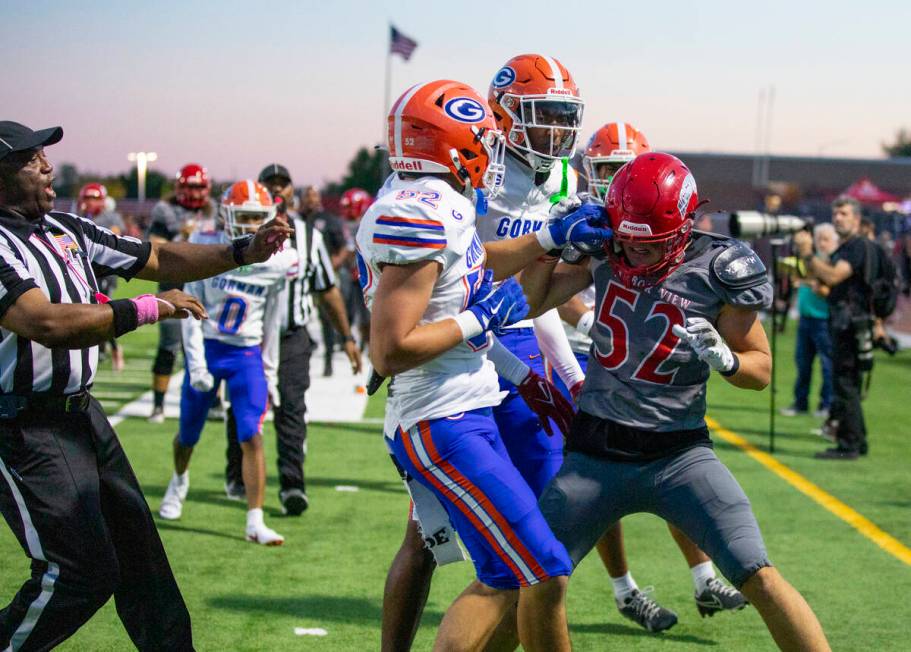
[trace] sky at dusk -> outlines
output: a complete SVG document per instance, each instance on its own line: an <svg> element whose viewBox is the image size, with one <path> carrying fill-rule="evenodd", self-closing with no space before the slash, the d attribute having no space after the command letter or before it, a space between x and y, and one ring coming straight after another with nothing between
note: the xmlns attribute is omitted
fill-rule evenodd
<svg viewBox="0 0 911 652"><path fill-rule="evenodd" d="M170 175L189 160L203 163L218 180L253 176L269 161L285 162L298 185L339 179L357 147L376 144L382 135L385 62L390 22L420 43L410 62L393 59L392 99L416 82L446 77L467 82L485 94L491 77L509 57L526 51L554 55L573 73L585 100L584 136L611 119L629 121L644 131L656 149L754 153L759 89L776 88L769 150L775 154L877 157L899 127L911 127L908 36L911 8L908 2L630 2L591 1L470 3L397 1L357 2L61 2L0 0L3 27L2 116L36 128L61 124L67 135L48 152L55 163L72 162L82 171L117 172L127 169L128 151L157 151L156 168Z"/></svg>

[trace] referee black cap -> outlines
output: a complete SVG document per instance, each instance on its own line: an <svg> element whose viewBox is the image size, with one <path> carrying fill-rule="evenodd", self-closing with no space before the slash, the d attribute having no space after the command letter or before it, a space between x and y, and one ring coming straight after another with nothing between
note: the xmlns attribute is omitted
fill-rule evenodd
<svg viewBox="0 0 911 652"><path fill-rule="evenodd" d="M264 183L269 179L275 177L285 178L290 183L292 180L290 174L285 166L276 163L272 163L263 168L259 175L258 180L260 183Z"/></svg>
<svg viewBox="0 0 911 652"><path fill-rule="evenodd" d="M60 141L63 136L63 129L59 126L34 131L25 125L12 121L0 121L0 159L11 153L54 144Z"/></svg>

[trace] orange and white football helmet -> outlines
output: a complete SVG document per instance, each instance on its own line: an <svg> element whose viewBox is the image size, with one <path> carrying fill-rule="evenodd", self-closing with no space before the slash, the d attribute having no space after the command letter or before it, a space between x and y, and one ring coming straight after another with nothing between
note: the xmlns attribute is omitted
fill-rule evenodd
<svg viewBox="0 0 911 652"><path fill-rule="evenodd" d="M584 105L575 82L566 68L554 58L538 54L523 54L512 58L497 72L490 85L488 100L499 127L506 135L507 145L536 171L549 171L560 157L572 157L581 125Z"/></svg>
<svg viewBox="0 0 911 652"><path fill-rule="evenodd" d="M275 216L276 208L269 192L264 185L252 180L248 179L233 183L224 193L221 202L221 214L228 237L233 240L255 233L261 225Z"/></svg>
<svg viewBox="0 0 911 652"><path fill-rule="evenodd" d="M489 196L495 196L502 185L504 176L505 139L498 129L487 103L473 88L460 82L448 80L438 80L417 84L406 91L393 105L388 116L388 131L389 163L392 170L405 173L453 174L466 191L483 190Z"/></svg>
<svg viewBox="0 0 911 652"><path fill-rule="evenodd" d="M583 168L588 180L589 193L604 202L612 179L620 167L642 153L650 150L650 146L644 134L629 123L619 122L611 122L604 125L593 134L586 148L583 158Z"/></svg>

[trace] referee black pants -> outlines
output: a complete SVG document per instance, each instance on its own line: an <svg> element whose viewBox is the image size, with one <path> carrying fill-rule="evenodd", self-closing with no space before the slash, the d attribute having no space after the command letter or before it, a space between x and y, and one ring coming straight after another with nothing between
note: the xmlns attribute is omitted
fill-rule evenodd
<svg viewBox="0 0 911 652"><path fill-rule="evenodd" d="M26 410L13 420L0 420L0 511L31 561L31 574L9 605L0 612L0 650L48 650L68 638L113 596L119 617L138 650L179 651L193 650L190 618L141 489L115 433L98 402L92 399L86 412L65 414Z"/></svg>
<svg viewBox="0 0 911 652"><path fill-rule="evenodd" d="M310 361L313 344L306 327L302 327L286 333L281 337L278 374L278 385L281 405L273 409L277 437L278 466L280 482L280 491L295 489L306 492L304 468L307 435L305 393L310 385ZM227 454L226 481L243 486L241 464L242 452L236 438L236 425L229 409L227 433Z"/></svg>

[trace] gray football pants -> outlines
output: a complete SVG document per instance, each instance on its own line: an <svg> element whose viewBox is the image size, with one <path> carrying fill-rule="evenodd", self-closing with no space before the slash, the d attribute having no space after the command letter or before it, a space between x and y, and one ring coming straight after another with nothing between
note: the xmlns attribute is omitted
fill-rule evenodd
<svg viewBox="0 0 911 652"><path fill-rule="evenodd" d="M760 569L770 565L763 540L749 501L739 484L710 448L696 447L660 459L641 463L619 462L575 452L568 453L560 470L540 498L539 504L546 520L557 537L567 549L575 566L585 557L608 527L625 516L641 512L652 513L679 528L711 558L727 579L738 588Z"/></svg>

